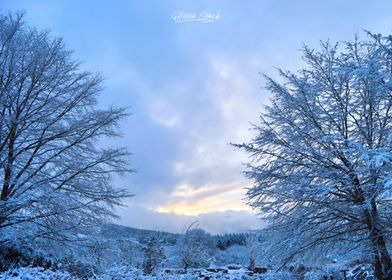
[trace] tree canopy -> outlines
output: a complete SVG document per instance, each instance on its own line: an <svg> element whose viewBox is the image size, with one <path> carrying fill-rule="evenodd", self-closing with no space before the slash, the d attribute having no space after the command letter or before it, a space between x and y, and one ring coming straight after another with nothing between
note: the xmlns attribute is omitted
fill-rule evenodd
<svg viewBox="0 0 392 280"><path fill-rule="evenodd" d="M66 235L77 227L90 226L115 215L111 208L121 204L121 199L129 195L127 190L114 187L111 180L112 174L122 174L130 171L128 164L128 150L109 146L100 140L107 138L119 136L118 124L128 113L122 108L98 109L97 98L102 89L102 75L81 70L79 62L75 60L61 38L55 38L46 31L41 31L25 25L22 14L12 14L0 17L0 186L1 190L0 205L0 244L28 236L44 236L48 238L60 238L72 240L73 235Z"/></svg>
<svg viewBox="0 0 392 280"><path fill-rule="evenodd" d="M304 68L295 73L279 69L280 82L266 75L266 89L272 94L270 102L261 115L261 123L255 126L256 136L251 142L237 146L248 152L252 158L245 175L254 181L254 186L248 189L247 194L250 205L259 210L260 215L268 220L272 228L280 232L281 250L287 261L304 252L316 248L325 252L347 243L353 248L360 246L370 247L378 279L391 279L391 260L386 243L390 241L392 206L391 202L392 178L392 37L369 34L364 41L357 37L352 41L339 44L322 43L319 51L305 46L303 50Z"/></svg>

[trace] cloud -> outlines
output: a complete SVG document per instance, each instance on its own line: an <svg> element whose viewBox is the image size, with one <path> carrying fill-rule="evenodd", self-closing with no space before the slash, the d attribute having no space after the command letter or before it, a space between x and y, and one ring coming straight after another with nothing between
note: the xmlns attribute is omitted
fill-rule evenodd
<svg viewBox="0 0 392 280"><path fill-rule="evenodd" d="M201 227L213 233L217 233L255 229L261 225L255 214L244 202L245 188L252 184L244 178L242 172L244 167L241 163L247 161L246 155L230 146L230 142L240 142L249 140L252 136L249 121L257 122L262 106L258 84L262 82L257 70L260 65L250 58L243 60L236 59L221 55L209 54L197 62L199 66L193 65L187 80L174 79L159 91L151 89L144 91L142 96L150 121L162 130L157 139L143 138L154 149L163 145L167 139L176 150L176 154L163 158L156 154L156 161L152 164L151 169L161 165L167 166L165 175L140 191L135 198L129 201L129 209L120 213L122 223L127 225L178 232L195 220L201 221ZM168 139L162 137L166 133L171 135ZM198 66L203 69L202 75L198 70Z"/></svg>
<svg viewBox="0 0 392 280"><path fill-rule="evenodd" d="M257 70L259 66L253 59L239 60L221 55L210 54L198 61L198 66L193 65L189 77L185 80L174 79L159 91L152 90L144 91L143 99L146 104L149 120L162 130L159 138L144 140L153 145L163 146L165 140L162 136L166 133L172 135L169 139L177 152L167 159L156 156L157 161L150 168L155 168L160 164L168 167L162 180L149 185L133 199L129 201L129 210L121 212L121 222L132 226L173 231L180 231L195 220L199 220L202 227L213 233L248 230L260 227L260 223L253 212L244 202L245 187L249 187L252 183L244 178L242 173L244 166L240 163L247 161L246 155L230 146L230 142L240 142L249 140L252 136L249 121L256 122L261 108L260 91L257 85L261 80ZM203 70L202 74L197 70L200 66Z"/></svg>
<svg viewBox="0 0 392 280"><path fill-rule="evenodd" d="M243 204L244 187L248 187L252 184L242 176L243 167L241 163L247 161L246 155L230 146L230 142L237 142L248 141L252 136L249 121L256 121L261 110L260 91L256 85L261 81L257 71L259 65L250 59L242 61L220 55L206 55L198 64L204 69L202 76L197 70L185 81L174 81L161 90L160 95L147 96L151 120L173 134L171 140L175 143L177 155L164 163L171 165L171 170L166 177L172 177L171 183L166 185L163 181L153 189L163 188L165 192L156 206L152 208L160 212L188 215L230 210L241 210L249 211L248 207Z"/></svg>
<svg viewBox="0 0 392 280"><path fill-rule="evenodd" d="M179 117L176 113L171 107L171 106L164 102L160 101L161 102L156 102L152 101L150 105L151 111L151 119L156 123L170 129L176 127L181 124L180 123Z"/></svg>
<svg viewBox="0 0 392 280"><path fill-rule="evenodd" d="M261 83L261 79L258 73L258 64L249 59L244 61L220 55L210 54L199 60L198 65L204 70L202 75L199 71L199 67L195 66L196 70L190 74L186 81L172 81L166 88L161 90L159 95L154 95L149 107L151 118L156 124L161 125L172 131L177 139L173 138L176 143L179 154L171 163L173 170L172 174L181 183L203 186L209 183L217 183L238 181L242 176L241 172L243 168L241 162L247 162L246 156L229 145L233 142L240 142L249 140L253 133L249 130L250 122L257 122L259 112L262 110L262 104L260 90L257 85ZM179 186L171 186L175 188Z"/></svg>
<svg viewBox="0 0 392 280"><path fill-rule="evenodd" d="M168 201L153 210L162 213L172 213L192 216L207 213L233 210L238 211L250 211L250 208L239 198L243 197L244 190L241 183L235 184L209 185L193 187L186 185L181 185L172 191L168 198Z"/></svg>

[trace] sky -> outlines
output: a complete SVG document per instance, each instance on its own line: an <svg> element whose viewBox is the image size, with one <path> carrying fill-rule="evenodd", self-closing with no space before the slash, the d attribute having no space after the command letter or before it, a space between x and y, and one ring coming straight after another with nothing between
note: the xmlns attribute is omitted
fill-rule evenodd
<svg viewBox="0 0 392 280"><path fill-rule="evenodd" d="M245 202L245 190L253 184L242 175L249 157L229 144L248 142L254 134L250 123L257 124L264 105L268 103L269 94L264 88L263 73L278 79L276 68L295 71L303 66L300 50L304 44L317 49L320 40L340 41L351 40L356 33L363 36L363 30L390 35L392 29L392 1L332 0L328 1L257 0L239 1L211 0L153 1L119 0L115 1L45 0L24 1L20 0L0 0L0 13L24 11L27 24L51 31L51 35L63 37L68 48L74 51L74 57L83 62L83 69L102 73L106 78L99 105L103 107L114 106L127 107L132 115L121 124L123 138L109 142L128 147L132 154L131 165L137 172L114 180L115 185L128 188L135 196L125 201L126 207L117 210L120 224L141 228L181 232L192 222L199 221L199 226L211 233L238 232L261 228L263 224ZM195 20L175 22L175 14L193 15ZM214 17L212 22L202 22L199 15L204 12Z"/></svg>

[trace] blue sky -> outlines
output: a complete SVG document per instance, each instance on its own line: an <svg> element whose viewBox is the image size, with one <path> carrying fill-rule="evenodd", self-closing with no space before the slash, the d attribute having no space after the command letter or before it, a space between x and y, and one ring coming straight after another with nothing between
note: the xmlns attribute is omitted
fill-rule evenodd
<svg viewBox="0 0 392 280"><path fill-rule="evenodd" d="M302 66L300 47L305 43L315 48L320 40L340 41L352 39L355 33L361 34L363 29L378 33L388 34L392 32L391 1L289 1L217 1L151 1L86 1L0 0L0 12L25 10L27 22L39 28L48 29L56 36L62 36L76 58L84 62L83 69L102 72L106 78L104 90L100 99L100 106L129 106L132 116L122 124L123 137L118 144L127 146L133 154L132 165L138 172L121 179L116 179L116 184L128 187L136 196L125 203L129 206L118 211L121 224L139 227L180 232L189 223L199 219L202 228L214 233L255 229L262 225L243 201L245 188L252 184L241 175L247 156L229 146L230 142L238 143L247 141L252 137L249 122L257 123L262 104L268 103L268 92L262 89L263 81L260 72L276 77L275 67L294 70ZM203 11L220 14L220 18L213 23L190 22L175 23L170 16L177 10L197 14Z"/></svg>

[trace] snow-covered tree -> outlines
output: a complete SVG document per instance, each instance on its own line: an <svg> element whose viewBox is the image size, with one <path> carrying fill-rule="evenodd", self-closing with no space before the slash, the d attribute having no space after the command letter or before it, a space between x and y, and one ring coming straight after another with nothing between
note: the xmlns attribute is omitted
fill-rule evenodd
<svg viewBox="0 0 392 280"><path fill-rule="evenodd" d="M144 254L143 271L145 275L155 274L159 268L165 258L165 254L161 244L160 243L158 239L154 236L153 236L147 240L147 243L145 248L144 249Z"/></svg>
<svg viewBox="0 0 392 280"><path fill-rule="evenodd" d="M203 230L198 228L191 228L193 223L178 241L177 246L177 252L181 259L182 266L186 272L188 268L199 268L204 266L208 266L208 260L212 255L212 251L213 243L210 235Z"/></svg>
<svg viewBox="0 0 392 280"><path fill-rule="evenodd" d="M258 234L251 234L247 236L246 242L246 246L248 258L248 269L250 270L254 270L256 266L257 262L257 258L258 258L261 251L261 245Z"/></svg>
<svg viewBox="0 0 392 280"><path fill-rule="evenodd" d="M102 88L102 75L80 70L79 62L74 59L61 38L54 38L48 33L25 25L21 14L0 15L0 209L0 244L15 239L18 233L26 240L32 236L72 239L77 233L76 228L90 226L113 216L112 207L120 204L122 198L128 196L127 190L115 188L111 182L111 176L129 171L127 160L128 152L122 148L112 148L99 141L104 138L118 136L117 124L128 114L121 108L97 109L97 97Z"/></svg>
<svg viewBox="0 0 392 280"><path fill-rule="evenodd" d="M305 46L303 50L305 67L296 73L280 70L281 82L266 76L267 88L272 95L270 104L261 115L261 124L255 127L257 135L249 144L236 145L247 151L253 159L249 164L246 176L254 181L254 186L248 190L249 204L260 211L260 215L268 220L274 229L279 230L283 237L279 246L287 261L308 250L315 249L326 252L344 243L354 248L361 246L371 248L377 279L392 279L391 257L387 245L390 241L392 206L392 49L392 37L368 34L368 38L362 41L356 37L354 41L341 44L322 43L320 52Z"/></svg>

